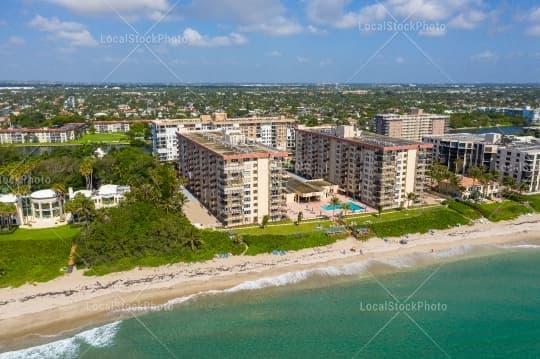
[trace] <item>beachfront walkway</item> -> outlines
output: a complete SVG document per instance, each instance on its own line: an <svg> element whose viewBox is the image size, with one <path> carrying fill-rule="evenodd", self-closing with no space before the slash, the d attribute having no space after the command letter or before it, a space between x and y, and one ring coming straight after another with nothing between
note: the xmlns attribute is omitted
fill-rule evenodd
<svg viewBox="0 0 540 359"><path fill-rule="evenodd" d="M183 210L187 218L196 226L203 228L221 228L222 224L212 215L208 211L198 200L195 196L194 196L186 189L182 189L182 191L186 197L187 200L183 207Z"/></svg>

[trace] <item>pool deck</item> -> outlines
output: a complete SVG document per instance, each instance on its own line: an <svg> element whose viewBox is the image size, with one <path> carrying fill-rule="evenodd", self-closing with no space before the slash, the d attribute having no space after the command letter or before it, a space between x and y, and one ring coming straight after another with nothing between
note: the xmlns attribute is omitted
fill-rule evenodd
<svg viewBox="0 0 540 359"><path fill-rule="evenodd" d="M324 198L320 201L316 201L304 203L289 203L287 206L287 215L291 220L295 221L300 210L303 214L303 219L312 219L324 217L328 217L331 218L333 214L332 210L324 210L321 206L329 204L331 196ZM366 209L359 211L348 211L348 215L360 213L365 213L376 212L376 210L363 203L340 194L335 194L341 203L352 202L364 207ZM342 211L341 209L337 209L333 212L337 217Z"/></svg>

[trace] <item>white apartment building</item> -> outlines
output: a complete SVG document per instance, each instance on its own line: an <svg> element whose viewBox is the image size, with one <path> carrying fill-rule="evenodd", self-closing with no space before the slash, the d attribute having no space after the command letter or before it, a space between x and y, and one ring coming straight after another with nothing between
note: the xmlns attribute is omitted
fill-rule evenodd
<svg viewBox="0 0 540 359"><path fill-rule="evenodd" d="M513 178L516 182L523 183L527 185L525 192L533 193L540 192L540 143L518 143L498 148L498 154L495 166L495 169L501 178L508 176Z"/></svg>
<svg viewBox="0 0 540 359"><path fill-rule="evenodd" d="M151 121L139 120L134 120L130 121L95 121L92 123L95 129L95 133L127 133L130 129L132 124L141 123L148 123Z"/></svg>
<svg viewBox="0 0 540 359"><path fill-rule="evenodd" d="M61 143L79 139L85 132L86 128L86 124L82 123L70 123L58 128L40 128L36 129L24 128L16 128L0 129L0 144L13 144L36 143Z"/></svg>
<svg viewBox="0 0 540 359"><path fill-rule="evenodd" d="M192 131L235 130L239 130L242 134L258 143L281 150L287 150L290 154L294 149L295 141L294 132L295 120L282 117L264 117L236 118L228 119L225 113L218 113L211 115L203 115L197 119L156 120L151 122L151 128L153 143L153 153L161 161L178 161L178 152L176 132L185 130Z"/></svg>

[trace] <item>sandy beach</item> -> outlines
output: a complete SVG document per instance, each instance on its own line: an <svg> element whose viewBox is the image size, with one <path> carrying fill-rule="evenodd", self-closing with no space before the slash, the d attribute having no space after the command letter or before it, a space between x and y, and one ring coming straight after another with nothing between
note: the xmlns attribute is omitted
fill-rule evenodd
<svg viewBox="0 0 540 359"><path fill-rule="evenodd" d="M408 235L408 245L399 244L399 238L390 238L386 241L376 238L363 243L349 238L324 247L304 249L281 255L266 254L254 256L235 256L188 264L182 263L153 268L144 268L98 277L85 277L82 271L75 271L47 283L29 284L16 288L0 288L0 349L17 346L17 342L24 338L58 334L67 331L129 317L142 311L154 309L177 298L183 298L209 291L226 290L247 282L279 276L288 273L374 261L385 261L416 253L429 253L435 256L448 250L464 246L537 241L540 237L540 214L523 216L515 220L496 223L478 223L425 234Z"/></svg>

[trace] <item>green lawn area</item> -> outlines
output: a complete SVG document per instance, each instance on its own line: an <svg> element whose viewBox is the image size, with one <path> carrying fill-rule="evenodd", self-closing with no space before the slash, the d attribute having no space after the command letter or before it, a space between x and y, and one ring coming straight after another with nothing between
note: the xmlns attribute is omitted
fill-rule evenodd
<svg viewBox="0 0 540 359"><path fill-rule="evenodd" d="M298 226L293 223L272 225L268 225L263 229L258 226L247 228L234 228L230 229L230 231L240 235L286 235L302 233L308 233L316 231L317 226L320 225L324 228L330 227L331 221L329 220L320 220L322 221L301 222Z"/></svg>
<svg viewBox="0 0 540 359"><path fill-rule="evenodd" d="M0 234L0 287L17 286L33 282L43 282L51 280L63 274L61 269L67 266L70 249L73 239L80 229L66 226L49 229L38 229L34 230L18 229L13 234Z"/></svg>
<svg viewBox="0 0 540 359"><path fill-rule="evenodd" d="M380 221L373 221L365 226L370 228L377 237L398 237L406 234L419 233L426 233L432 229L446 229L460 225L468 224L469 220L464 217L460 214L452 209L439 207L426 209L410 214L403 213L401 217L396 217L389 219L382 218Z"/></svg>
<svg viewBox="0 0 540 359"><path fill-rule="evenodd" d="M127 136L123 133L96 133L94 134L86 134L80 138L76 140L69 142L75 144L101 143L129 143Z"/></svg>
<svg viewBox="0 0 540 359"><path fill-rule="evenodd" d="M319 247L333 243L337 240L345 237L349 234L333 236L329 236L321 232L314 232L310 233L289 235L272 235L268 234L264 235L246 235L241 239L248 244L249 248L246 254L249 255L256 255L262 253L269 253L275 250L299 250L305 248Z"/></svg>
<svg viewBox="0 0 540 359"><path fill-rule="evenodd" d="M472 220L478 219L482 217L482 215L478 211L466 204L465 203L452 200L448 200L444 202L447 204L448 208L452 209L455 211Z"/></svg>
<svg viewBox="0 0 540 359"><path fill-rule="evenodd" d="M531 211L523 205L513 201L503 201L501 202L487 204L471 205L476 209L486 218L490 221L495 222L514 219L521 215L529 213Z"/></svg>

